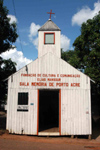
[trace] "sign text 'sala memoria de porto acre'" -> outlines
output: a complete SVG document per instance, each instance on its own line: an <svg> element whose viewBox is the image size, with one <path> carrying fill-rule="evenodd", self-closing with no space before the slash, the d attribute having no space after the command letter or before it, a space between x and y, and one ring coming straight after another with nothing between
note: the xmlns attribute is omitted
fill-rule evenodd
<svg viewBox="0 0 100 150"><path fill-rule="evenodd" d="M8 79L8 87L7 110L7 123L6 127L9 131L9 133L23 134L36 135L58 135L56 136L65 135L92 135L91 118L91 99L90 78L63 60L61 58L61 53L60 40L61 30L50 18L38 31L39 40L38 47L38 58L12 75ZM49 12L52 13L52 11Z"/></svg>

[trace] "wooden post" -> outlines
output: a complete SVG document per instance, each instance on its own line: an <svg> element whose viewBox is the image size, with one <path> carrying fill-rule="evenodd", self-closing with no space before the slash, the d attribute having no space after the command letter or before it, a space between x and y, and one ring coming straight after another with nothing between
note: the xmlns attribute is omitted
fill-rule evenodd
<svg viewBox="0 0 100 150"><path fill-rule="evenodd" d="M74 135L71 135L72 140L74 137Z"/></svg>
<svg viewBox="0 0 100 150"><path fill-rule="evenodd" d="M91 135L90 136L89 134L88 139L91 140Z"/></svg>
<svg viewBox="0 0 100 150"><path fill-rule="evenodd" d="M78 139L78 135L76 135L76 139Z"/></svg>

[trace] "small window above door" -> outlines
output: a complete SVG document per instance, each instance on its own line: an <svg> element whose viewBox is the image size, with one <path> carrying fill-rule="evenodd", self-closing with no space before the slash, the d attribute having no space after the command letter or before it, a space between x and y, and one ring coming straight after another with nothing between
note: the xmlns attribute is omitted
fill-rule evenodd
<svg viewBox="0 0 100 150"><path fill-rule="evenodd" d="M44 44L55 44L55 33L44 33Z"/></svg>

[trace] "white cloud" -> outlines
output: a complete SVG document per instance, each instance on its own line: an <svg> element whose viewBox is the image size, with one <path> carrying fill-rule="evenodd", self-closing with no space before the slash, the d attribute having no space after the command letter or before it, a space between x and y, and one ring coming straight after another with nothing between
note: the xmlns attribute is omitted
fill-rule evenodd
<svg viewBox="0 0 100 150"><path fill-rule="evenodd" d="M11 58L12 60L12 61L16 62L17 66L16 65L17 69L18 70L26 65L32 61L33 60L28 59L25 57L24 56L22 52L21 51L17 51L17 49L15 48L13 49L12 49L1 54L0 56L5 59L7 59Z"/></svg>
<svg viewBox="0 0 100 150"><path fill-rule="evenodd" d="M36 25L33 21L30 26L30 31L29 36L30 40L36 48L37 50L38 48L38 35L37 37L38 33L38 29L40 28L40 25Z"/></svg>
<svg viewBox="0 0 100 150"><path fill-rule="evenodd" d="M33 21L30 26L30 32L29 37L31 38L35 36L37 36L38 30L40 27L40 25L36 25Z"/></svg>
<svg viewBox="0 0 100 150"><path fill-rule="evenodd" d="M72 25L75 25L76 24L80 26L82 23L89 19L92 19L100 10L100 1L99 1L95 3L94 4L94 9L92 10L87 6L84 7L75 14L74 15L72 18Z"/></svg>
<svg viewBox="0 0 100 150"><path fill-rule="evenodd" d="M8 15L7 17L11 19L10 22L11 23L15 22L16 24L17 22L17 18L13 15Z"/></svg>
<svg viewBox="0 0 100 150"><path fill-rule="evenodd" d="M69 49L70 43L70 39L66 36L62 34L61 35L61 49L62 47L64 52L65 51Z"/></svg>
<svg viewBox="0 0 100 150"><path fill-rule="evenodd" d="M36 49L38 49L38 37L33 40L33 44L35 45Z"/></svg>

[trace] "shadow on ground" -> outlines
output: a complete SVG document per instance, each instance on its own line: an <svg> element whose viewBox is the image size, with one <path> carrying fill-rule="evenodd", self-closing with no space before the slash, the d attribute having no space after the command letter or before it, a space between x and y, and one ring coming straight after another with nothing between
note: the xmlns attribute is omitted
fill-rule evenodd
<svg viewBox="0 0 100 150"><path fill-rule="evenodd" d="M4 134L6 131L6 112L2 111L1 113L0 111L0 135Z"/></svg>
<svg viewBox="0 0 100 150"><path fill-rule="evenodd" d="M98 119L96 123L95 121L93 124L92 131L92 139L96 139L99 135L100 137L100 119Z"/></svg>

